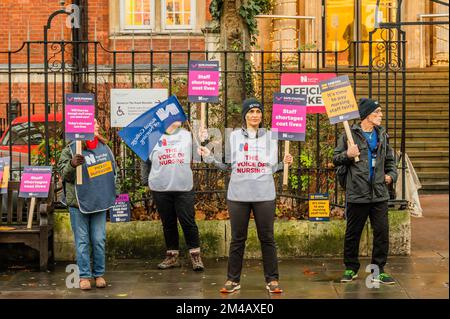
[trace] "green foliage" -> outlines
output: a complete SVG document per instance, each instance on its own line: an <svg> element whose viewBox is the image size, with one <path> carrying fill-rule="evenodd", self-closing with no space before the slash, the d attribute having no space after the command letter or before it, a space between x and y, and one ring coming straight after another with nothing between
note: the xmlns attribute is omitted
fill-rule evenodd
<svg viewBox="0 0 450 319"><path fill-rule="evenodd" d="M296 175L290 175L289 177L289 181L292 189L295 190L299 189L298 188L298 176Z"/></svg>
<svg viewBox="0 0 450 319"><path fill-rule="evenodd" d="M223 6L223 0L212 0L210 4L209 9L213 19L216 20L220 20L220 17Z"/></svg>
<svg viewBox="0 0 450 319"><path fill-rule="evenodd" d="M255 16L261 14L269 13L273 6L273 0L250 0L248 1L244 1L239 10L239 13L244 20L247 25L250 36L250 40L251 45L254 45L256 41L256 35L258 35L257 22Z"/></svg>
<svg viewBox="0 0 450 319"><path fill-rule="evenodd" d="M239 114L241 111L241 105L233 101L229 100L228 103L228 114Z"/></svg>
<svg viewBox="0 0 450 319"><path fill-rule="evenodd" d="M246 96L254 96L255 94L254 82L253 75L254 67L251 61L247 60L245 60L244 65L245 69L244 78L245 84Z"/></svg>
<svg viewBox="0 0 450 319"><path fill-rule="evenodd" d="M50 137L49 139L50 151L50 157L49 162L52 166L56 164L60 157L63 147L63 139ZM46 146L45 139L43 139L36 149L32 152L31 157L31 161L33 165L41 166L46 165Z"/></svg>
<svg viewBox="0 0 450 319"><path fill-rule="evenodd" d="M147 191L146 187L141 185L140 172L138 165L139 160L130 149L126 146L127 150L126 152L126 156L116 156L116 162L121 164L119 165L123 170L119 173L117 178L116 185L117 190L121 193L128 193L130 197L130 200L133 205L138 204L137 206L141 206L143 198L144 198ZM125 144L121 141L121 147Z"/></svg>

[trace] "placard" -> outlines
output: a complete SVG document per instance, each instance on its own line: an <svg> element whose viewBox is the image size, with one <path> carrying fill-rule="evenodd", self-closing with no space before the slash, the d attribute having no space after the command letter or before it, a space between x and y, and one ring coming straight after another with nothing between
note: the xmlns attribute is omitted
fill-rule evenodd
<svg viewBox="0 0 450 319"><path fill-rule="evenodd" d="M346 75L319 82L322 94L322 97L326 107L326 111L331 124L334 124L354 119L360 118L359 111L348 76Z"/></svg>
<svg viewBox="0 0 450 319"><path fill-rule="evenodd" d="M305 141L306 123L306 95L298 95L282 93L274 93L272 115L272 131L276 133L275 135L281 140L298 141Z"/></svg>
<svg viewBox="0 0 450 319"><path fill-rule="evenodd" d="M281 92L289 94L306 95L307 97L306 104L307 108L306 110L307 114L322 113L326 113L325 105L323 101L320 89L319 82L325 80L336 77L336 73L285 73L281 75Z"/></svg>
<svg viewBox="0 0 450 319"><path fill-rule="evenodd" d="M94 140L94 128L95 106L95 101L94 94L86 93L71 93L66 95L65 118L65 136L66 140Z"/></svg>
<svg viewBox="0 0 450 319"><path fill-rule="evenodd" d="M330 217L330 210L329 199L327 194L310 194L309 197L309 220L312 221L329 221Z"/></svg>
<svg viewBox="0 0 450 319"><path fill-rule="evenodd" d="M186 116L182 107L178 100L174 95L169 98L140 116L128 125L118 132L119 135L126 144L144 161L148 159L151 152L166 130L173 122L178 121L183 122L187 120Z"/></svg>
<svg viewBox="0 0 450 319"><path fill-rule="evenodd" d="M20 186L19 197L24 198L29 198L33 197L42 198L47 198L49 192L52 174L52 166L25 166L22 174Z"/></svg>
<svg viewBox="0 0 450 319"><path fill-rule="evenodd" d="M218 98L219 92L219 61L201 61L191 60L189 63L188 97L188 102L216 103L220 100Z"/></svg>
<svg viewBox="0 0 450 319"><path fill-rule="evenodd" d="M116 199L115 204L111 209L110 212L110 220L112 223L123 222L129 222L130 220L130 208L129 195L127 194L119 194Z"/></svg>
<svg viewBox="0 0 450 319"><path fill-rule="evenodd" d="M0 194L4 194L7 193L8 185L10 174L10 158L8 157L0 157Z"/></svg>

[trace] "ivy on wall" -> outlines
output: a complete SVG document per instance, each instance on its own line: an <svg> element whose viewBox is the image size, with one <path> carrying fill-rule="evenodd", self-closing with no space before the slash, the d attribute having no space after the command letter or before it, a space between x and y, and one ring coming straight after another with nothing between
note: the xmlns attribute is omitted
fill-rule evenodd
<svg viewBox="0 0 450 319"><path fill-rule="evenodd" d="M258 33L256 15L270 13L273 7L274 0L243 0L241 5L239 9L239 14L247 25L251 41L250 40L251 46L255 44ZM212 0L210 4L210 12L212 16L215 21L219 21L222 13L224 0Z"/></svg>

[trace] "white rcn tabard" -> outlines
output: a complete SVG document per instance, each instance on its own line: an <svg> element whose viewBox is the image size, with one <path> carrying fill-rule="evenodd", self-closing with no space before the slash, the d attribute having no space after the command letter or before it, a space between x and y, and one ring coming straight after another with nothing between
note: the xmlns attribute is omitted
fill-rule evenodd
<svg viewBox="0 0 450 319"><path fill-rule="evenodd" d="M277 161L278 147L277 140L272 138L270 131L260 130L259 136L256 138L255 134L248 134L242 130L231 132L230 138L231 164L231 177L228 189L227 198L233 201L250 202L267 201L274 200L276 196L273 174L277 169L278 165Z"/></svg>
<svg viewBox="0 0 450 319"><path fill-rule="evenodd" d="M193 177L190 165L192 156L192 140L191 133L184 129L180 128L172 134L164 134L161 138L158 143L150 154L151 170L148 179L149 188L154 191L190 191L193 187Z"/></svg>

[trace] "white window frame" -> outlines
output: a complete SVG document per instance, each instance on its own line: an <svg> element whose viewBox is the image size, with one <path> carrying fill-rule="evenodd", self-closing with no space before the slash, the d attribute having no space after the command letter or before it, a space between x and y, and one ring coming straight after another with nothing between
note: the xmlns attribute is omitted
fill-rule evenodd
<svg viewBox="0 0 450 319"><path fill-rule="evenodd" d="M190 24L186 25L166 25L166 14L167 0L163 0L162 2L161 0L161 21L162 29L167 30L192 30L195 28L196 6L196 0L183 0L186 1L190 1L191 3L191 11Z"/></svg>
<svg viewBox="0 0 450 319"><path fill-rule="evenodd" d="M142 30L152 30L152 32L155 28L155 16L156 18L155 9L155 0L148 0L146 1L150 1L150 25L144 25L140 26L134 25L126 25L125 20L126 22L125 15L125 1L127 0L120 0L120 26L121 30L125 31Z"/></svg>

